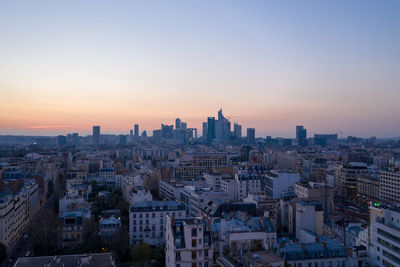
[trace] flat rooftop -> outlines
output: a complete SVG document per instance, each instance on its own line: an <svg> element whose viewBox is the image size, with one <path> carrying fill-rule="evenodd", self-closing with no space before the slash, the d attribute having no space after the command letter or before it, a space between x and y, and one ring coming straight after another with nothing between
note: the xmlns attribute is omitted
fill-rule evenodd
<svg viewBox="0 0 400 267"><path fill-rule="evenodd" d="M67 255L54 256L32 257L28 257L18 258L17 262L15 263L14 267L22 267L43 266L46 264L50 263L52 267L76 267L80 266L91 267L114 267L115 265L112 257L112 253L100 253L96 254L89 254Z"/></svg>

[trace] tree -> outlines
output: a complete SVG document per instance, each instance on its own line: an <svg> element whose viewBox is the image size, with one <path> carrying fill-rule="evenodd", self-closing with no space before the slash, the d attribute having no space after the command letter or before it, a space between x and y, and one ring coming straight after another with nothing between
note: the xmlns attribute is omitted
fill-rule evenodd
<svg viewBox="0 0 400 267"><path fill-rule="evenodd" d="M31 226L30 233L32 237L33 243L33 249L36 255L52 255L56 254L57 250L58 222L58 218L56 214L49 210L42 210L37 214L37 218L32 220L32 224Z"/></svg>
<svg viewBox="0 0 400 267"><path fill-rule="evenodd" d="M81 248L83 253L93 252L97 252L101 249L101 245L100 238L98 230L98 224L93 217L89 220L85 220L83 227L82 236L82 245L79 247Z"/></svg>
<svg viewBox="0 0 400 267"><path fill-rule="evenodd" d="M130 259L129 242L129 232L128 228L126 223L126 225L122 225L118 232L112 237L110 245L111 250L117 253L118 257L120 261L128 260Z"/></svg>
<svg viewBox="0 0 400 267"><path fill-rule="evenodd" d="M141 244L134 246L131 249L131 255L133 260L143 267L148 265L151 259L151 247L149 244L141 243Z"/></svg>
<svg viewBox="0 0 400 267"><path fill-rule="evenodd" d="M159 193L158 191L159 189L159 183L161 175L159 171L157 170L153 170L150 176L147 176L144 178L143 185L146 189L150 191L150 192L153 196L158 197Z"/></svg>

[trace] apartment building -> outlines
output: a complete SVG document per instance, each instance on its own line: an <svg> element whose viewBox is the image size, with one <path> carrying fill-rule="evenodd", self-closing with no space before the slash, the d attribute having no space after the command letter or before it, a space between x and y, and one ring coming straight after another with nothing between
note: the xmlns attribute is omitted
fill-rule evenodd
<svg viewBox="0 0 400 267"><path fill-rule="evenodd" d="M211 232L206 222L200 218L186 219L175 219L167 216L166 239L166 267L211 267L213 260L213 250L211 244Z"/></svg>
<svg viewBox="0 0 400 267"><path fill-rule="evenodd" d="M142 243L142 242L155 245L165 243L165 238L166 216L169 216L173 218L180 219L185 218L185 207L184 205L174 201L146 201L134 203L130 208L129 219L129 236L131 245Z"/></svg>
<svg viewBox="0 0 400 267"><path fill-rule="evenodd" d="M393 169L382 171L380 173L379 188L380 186L380 198L382 202L393 202L400 201L400 170L398 169L393 168Z"/></svg>

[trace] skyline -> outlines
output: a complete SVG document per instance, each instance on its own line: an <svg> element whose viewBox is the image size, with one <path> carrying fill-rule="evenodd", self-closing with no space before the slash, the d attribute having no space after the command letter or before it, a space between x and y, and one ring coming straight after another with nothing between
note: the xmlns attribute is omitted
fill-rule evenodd
<svg viewBox="0 0 400 267"><path fill-rule="evenodd" d="M257 136L272 136L293 137L295 125L304 125L310 133L340 133L356 136L400 137L399 102L400 96L400 3L388 0L384 5L375 1L337 1L329 3L310 1L300 3L255 1L248 3L222 1L216 2L150 1L145 3L122 1L117 5L105 1L31 2L0 2L0 94L0 134L55 135L71 132L90 133L92 125L100 125L103 133L128 133L136 122L150 134L163 123L170 124L178 117L187 122L189 127L201 129L201 124L209 116L216 116L217 110L222 107L225 115L246 128L255 127Z"/></svg>

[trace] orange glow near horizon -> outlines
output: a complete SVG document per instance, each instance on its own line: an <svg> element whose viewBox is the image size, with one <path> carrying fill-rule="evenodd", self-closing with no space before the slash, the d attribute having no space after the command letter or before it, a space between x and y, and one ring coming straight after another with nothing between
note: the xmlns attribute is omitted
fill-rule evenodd
<svg viewBox="0 0 400 267"><path fill-rule="evenodd" d="M364 5L360 3L327 3L323 5L312 3L256 2L204 1L193 3L179 2L127 1L119 4L94 1L55 1L47 3L23 1L0 2L0 134L53 135L75 132L90 134L94 125L101 125L101 133L128 133L136 123L150 135L161 123L170 124L178 117L201 132L202 122L222 108L225 116L242 125L244 136L248 127L256 127L256 136L271 136L294 137L296 125L303 124L310 133L341 133L345 135L391 137L400 136L400 125L398 117L400 113L400 70L398 56L400 52L400 36L395 30L400 29L400 21L395 3Z"/></svg>

